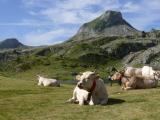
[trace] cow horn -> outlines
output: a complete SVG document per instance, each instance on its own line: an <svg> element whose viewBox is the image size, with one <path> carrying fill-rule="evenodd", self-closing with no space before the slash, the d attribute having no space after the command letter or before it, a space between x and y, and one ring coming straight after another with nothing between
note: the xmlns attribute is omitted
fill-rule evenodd
<svg viewBox="0 0 160 120"><path fill-rule="evenodd" d="M81 72L77 75L83 75L83 73Z"/></svg>
<svg viewBox="0 0 160 120"><path fill-rule="evenodd" d="M36 76L38 77L42 77L41 76L37 74Z"/></svg>
<svg viewBox="0 0 160 120"><path fill-rule="evenodd" d="M97 71L95 70L94 69L93 74L97 74Z"/></svg>

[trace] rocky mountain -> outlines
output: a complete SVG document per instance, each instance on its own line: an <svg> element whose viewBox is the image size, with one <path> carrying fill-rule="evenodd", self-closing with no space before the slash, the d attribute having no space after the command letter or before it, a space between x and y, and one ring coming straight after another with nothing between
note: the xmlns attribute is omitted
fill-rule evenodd
<svg viewBox="0 0 160 120"><path fill-rule="evenodd" d="M0 49L10 49L19 48L26 47L28 46L24 45L15 38L11 38L4 40L0 42Z"/></svg>
<svg viewBox="0 0 160 120"><path fill-rule="evenodd" d="M125 20L123 18L121 13L116 11L112 11L110 10L108 11L107 11L103 14L97 18L95 19L90 22L83 24L78 31L76 35L71 38L71 40L82 40L94 37L104 36L102 37L111 36L131 36L137 34L141 33L140 32L132 26Z"/></svg>

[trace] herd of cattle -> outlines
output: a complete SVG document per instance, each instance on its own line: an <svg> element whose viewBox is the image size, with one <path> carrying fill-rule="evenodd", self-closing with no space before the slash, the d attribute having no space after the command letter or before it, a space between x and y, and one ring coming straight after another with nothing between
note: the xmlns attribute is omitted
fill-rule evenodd
<svg viewBox="0 0 160 120"><path fill-rule="evenodd" d="M88 72L85 72L76 76L77 84L73 92L73 96L66 102L73 103L77 103L80 105L88 104L91 105L96 105L98 104L103 105L107 104L108 100L108 93L105 85L103 81L100 77L96 72L86 71ZM158 81L160 78L160 71L153 70L153 68L148 66L144 66L141 68L127 67L124 69L120 71L115 71L115 73L109 78L113 81L119 81L121 84L123 90L138 89L154 88L157 87L158 83ZM41 76L38 76L38 85L49 86L56 86L60 87L60 83L59 81L55 79L51 79L45 78Z"/></svg>

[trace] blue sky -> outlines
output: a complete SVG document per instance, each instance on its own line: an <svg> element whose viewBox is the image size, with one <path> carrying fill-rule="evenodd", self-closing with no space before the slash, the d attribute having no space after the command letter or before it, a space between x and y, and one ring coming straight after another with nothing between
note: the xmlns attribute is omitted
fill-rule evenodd
<svg viewBox="0 0 160 120"><path fill-rule="evenodd" d="M103 13L107 10L114 10L121 11L124 17L131 25L140 30L150 31L153 28L160 29L160 0L0 0L0 40L3 40L7 38L17 38L23 43L27 45L34 45L32 46L40 45L48 45L52 44L59 43L69 38L74 35L82 24L91 20L97 17Z"/></svg>

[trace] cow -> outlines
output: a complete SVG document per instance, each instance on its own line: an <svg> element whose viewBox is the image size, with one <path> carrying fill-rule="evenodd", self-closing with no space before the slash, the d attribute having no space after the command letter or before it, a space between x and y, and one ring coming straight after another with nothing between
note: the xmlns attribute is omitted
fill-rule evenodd
<svg viewBox="0 0 160 120"><path fill-rule="evenodd" d="M81 75L80 76L79 80L76 87L75 88L73 93L73 97L68 101L77 101L76 98L77 98L76 95L78 94L82 94L79 91L79 89L81 89L89 92L87 99L89 105L95 105L99 104L103 105L107 104L108 100L108 94L106 88L102 79L100 79L99 75L94 72L88 71L86 72L85 72ZM80 96L85 96L86 98L86 95L82 95Z"/></svg>
<svg viewBox="0 0 160 120"><path fill-rule="evenodd" d="M38 86L39 86L43 85L44 87L49 86L53 86L60 87L60 82L58 80L54 79L45 78L39 75L37 75L38 77Z"/></svg>
<svg viewBox="0 0 160 120"><path fill-rule="evenodd" d="M153 78L149 77L137 76L133 76L129 77L124 75L124 73L120 72L116 72L112 77L111 79L113 80L117 80L121 81L122 85L122 89L124 90L137 89L141 89L152 88L157 87L158 83L158 81L155 77Z"/></svg>

